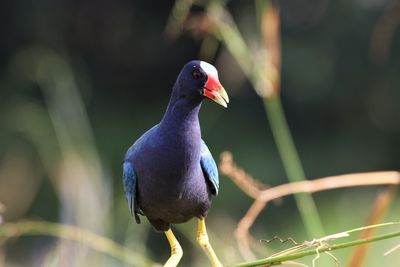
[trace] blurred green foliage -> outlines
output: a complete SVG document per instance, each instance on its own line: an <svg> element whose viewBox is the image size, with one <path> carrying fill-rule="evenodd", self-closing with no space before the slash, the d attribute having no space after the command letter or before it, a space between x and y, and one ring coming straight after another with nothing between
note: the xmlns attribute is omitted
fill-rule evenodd
<svg viewBox="0 0 400 267"><path fill-rule="evenodd" d="M143 132L161 119L177 74L184 62L198 57L202 36L187 33L172 41L166 38L165 29L174 1L118 0L114 1L39 0L35 1L9 1L1 4L0 17L0 201L5 207L0 210L4 221L9 222L29 218L72 224L108 237L157 262L163 262L170 253L165 237L154 232L145 221L137 226L131 219L122 190L120 165L125 151ZM388 42L386 27L379 28L389 13L389 21L399 21L398 3L386 0L322 1L299 1L281 0L282 56L282 85L281 96L288 122L308 178L351 172L398 169L400 164L400 89L400 36L396 30ZM230 95L231 103L227 111L206 102L201 113L202 133L216 159L223 150L232 150L237 162L250 173L265 183L276 185L287 180L265 117L262 102L223 45L217 45L216 56L212 59L220 73L220 79ZM126 266L121 262L90 250L78 244L46 237L23 237L0 246L0 266ZM225 177L221 177L221 192L214 202L208 218L210 237L223 263L242 262L232 233L237 223L252 202ZM377 188L337 190L314 195L326 232L333 233L363 225L376 195ZM253 229L253 236L262 239L276 235L303 240L306 234L292 197L283 200L280 204L267 207ZM250 48L259 41L254 1L232 1L226 4ZM184 252L182 266L206 266L207 260L195 243L195 224L190 222L175 227ZM390 266L400 260L398 253L383 258L382 253L396 244L399 240L390 240L375 245L368 258L368 266ZM400 204L397 200L386 220L396 220ZM334 253L344 265L348 251L339 251ZM202 13L201 7L194 7L192 11Z"/></svg>

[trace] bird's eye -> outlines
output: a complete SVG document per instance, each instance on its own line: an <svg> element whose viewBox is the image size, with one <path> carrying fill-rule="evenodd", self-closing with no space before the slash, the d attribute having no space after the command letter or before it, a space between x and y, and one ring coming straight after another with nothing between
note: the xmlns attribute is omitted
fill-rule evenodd
<svg viewBox="0 0 400 267"><path fill-rule="evenodd" d="M194 69L192 73L193 78L197 80L203 78L204 75L203 74L199 69Z"/></svg>

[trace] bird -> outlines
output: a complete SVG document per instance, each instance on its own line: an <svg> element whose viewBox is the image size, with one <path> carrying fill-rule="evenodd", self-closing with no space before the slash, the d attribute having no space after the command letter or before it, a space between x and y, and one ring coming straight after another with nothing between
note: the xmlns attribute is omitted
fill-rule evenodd
<svg viewBox="0 0 400 267"><path fill-rule="evenodd" d="M197 240L209 259L213 267L223 267L209 241L205 221L213 197L218 195L219 187L219 177L216 163L209 149L201 136L201 130L199 120L199 113L203 100L209 99L226 108L230 98L218 79L218 72L214 66L204 61L192 60L183 66L173 86L171 96L164 115L160 122L146 132L127 150L123 163L123 187L130 211L136 222L140 223L140 215L146 217L155 230L164 232L171 247L171 255L163 266L168 267L176 267L183 256L183 250L171 229L171 224L185 223L193 218L197 218Z"/></svg>

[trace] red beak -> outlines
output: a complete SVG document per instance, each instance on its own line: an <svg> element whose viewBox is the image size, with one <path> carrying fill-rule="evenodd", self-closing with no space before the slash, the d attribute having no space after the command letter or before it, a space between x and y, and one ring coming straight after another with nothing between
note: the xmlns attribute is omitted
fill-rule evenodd
<svg viewBox="0 0 400 267"><path fill-rule="evenodd" d="M221 105L225 107L226 109L228 102L229 104L229 98L225 90L219 81L218 78L214 77L212 74L208 74L208 79L205 84L203 92L203 95Z"/></svg>

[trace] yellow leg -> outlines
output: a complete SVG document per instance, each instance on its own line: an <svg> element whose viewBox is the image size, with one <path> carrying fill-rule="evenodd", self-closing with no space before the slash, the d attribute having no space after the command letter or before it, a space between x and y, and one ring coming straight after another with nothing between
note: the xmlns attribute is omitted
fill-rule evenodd
<svg viewBox="0 0 400 267"><path fill-rule="evenodd" d="M200 245L209 258L213 267L223 267L223 266L218 259L209 241L208 235L206 230L205 221L203 217L202 219L198 219L198 225L197 240Z"/></svg>
<svg viewBox="0 0 400 267"><path fill-rule="evenodd" d="M168 229L170 230L164 232L169 242L171 249L171 255L167 262L164 265L164 267L176 267L178 264L183 255L183 251L178 241L174 235L171 229Z"/></svg>

